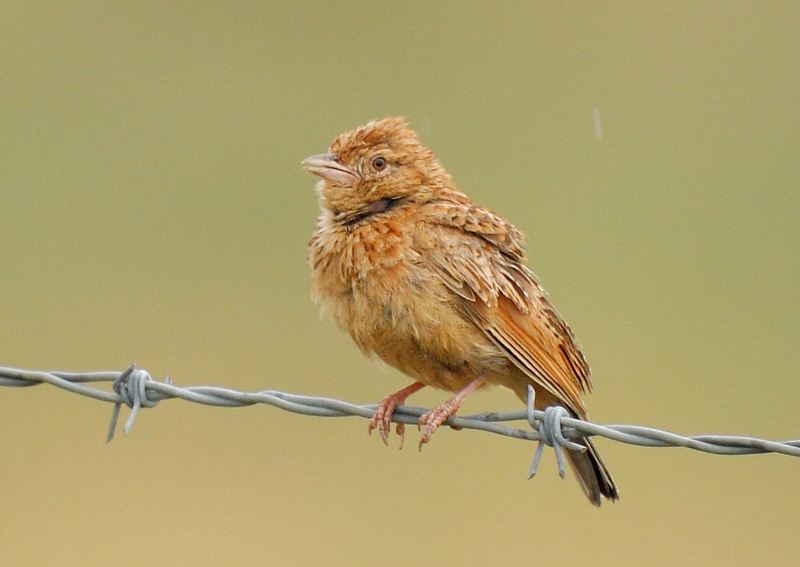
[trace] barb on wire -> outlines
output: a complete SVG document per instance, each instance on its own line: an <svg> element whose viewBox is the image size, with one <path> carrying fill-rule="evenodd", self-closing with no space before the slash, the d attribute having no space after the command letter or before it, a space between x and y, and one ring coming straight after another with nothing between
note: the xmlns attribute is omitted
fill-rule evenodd
<svg viewBox="0 0 800 567"><path fill-rule="evenodd" d="M371 419L377 405L358 405L332 398L307 396L272 390L245 392L213 386L194 386L180 387L173 385L169 377L164 382L154 381L148 371L131 366L124 371L108 371L81 373L32 371L0 366L0 386L21 387L48 384L80 395L114 404L107 441L112 441L122 403L132 409L122 433L129 433L141 408L153 408L160 400L173 398L210 406L237 407L265 404L298 414L321 417L356 416ZM564 478L565 472L563 449L582 450L586 448L570 440L583 437L599 436L627 444L650 447L682 447L713 454L735 455L771 453L800 457L800 440L772 441L743 436L717 435L682 436L671 432L635 425L600 425L570 417L566 409L556 406L542 411L534 409L534 390L529 386L528 404L524 410L482 413L469 416L450 416L444 424L460 429L471 429L538 442L529 478L535 475L545 446L554 447L560 475ZM395 423L416 424L427 409L400 404L391 418ZM526 420L532 429L522 429L501 423ZM89 385L99 382L112 383L111 391Z"/></svg>

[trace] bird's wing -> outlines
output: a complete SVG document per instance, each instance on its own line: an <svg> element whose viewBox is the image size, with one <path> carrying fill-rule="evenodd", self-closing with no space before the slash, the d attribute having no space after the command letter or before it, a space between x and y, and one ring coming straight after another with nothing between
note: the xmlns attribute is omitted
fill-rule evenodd
<svg viewBox="0 0 800 567"><path fill-rule="evenodd" d="M579 416L586 416L582 394L591 389L591 378L588 366L568 326L547 299L531 271L524 265L525 255L522 246L523 235L508 222L488 210L472 205L447 204L429 205L432 209L425 219L431 230L417 231L414 246L420 254L420 259L428 265L458 297L466 317L482 330L493 343L503 350L522 372Z"/></svg>

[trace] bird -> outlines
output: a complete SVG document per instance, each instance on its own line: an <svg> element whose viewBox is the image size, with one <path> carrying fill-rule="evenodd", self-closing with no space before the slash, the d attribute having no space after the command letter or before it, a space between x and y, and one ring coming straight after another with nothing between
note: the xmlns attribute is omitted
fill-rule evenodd
<svg viewBox="0 0 800 567"><path fill-rule="evenodd" d="M536 410L560 404L573 418L588 419L583 396L592 390L591 371L569 326L551 304L528 265L522 232L500 215L473 202L457 188L450 175L403 118L393 116L371 122L337 136L326 152L302 160L304 169L320 178L315 185L321 211L307 249L312 276L312 296L324 315L329 315L368 357L376 357L415 380L412 384L382 399L368 426L370 434L376 428L386 444L395 408L426 385L455 395L420 418L421 448L472 392L490 386L503 386L525 402L529 385L534 388ZM602 496L614 502L620 496L616 485L590 438L581 438L582 451L566 450L567 458L589 502L600 507ZM396 429L402 447L405 429L400 423Z"/></svg>

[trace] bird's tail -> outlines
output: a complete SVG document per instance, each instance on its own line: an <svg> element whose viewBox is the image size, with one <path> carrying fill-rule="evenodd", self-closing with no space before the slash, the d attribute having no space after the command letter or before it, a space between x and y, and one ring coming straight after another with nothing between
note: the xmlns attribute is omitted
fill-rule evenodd
<svg viewBox="0 0 800 567"><path fill-rule="evenodd" d="M584 492L591 503L597 506L601 506L601 497L605 497L613 501L618 500L619 496L617 487L606 466L599 455L590 438L574 439L574 441L587 447L586 451L566 451L568 460Z"/></svg>

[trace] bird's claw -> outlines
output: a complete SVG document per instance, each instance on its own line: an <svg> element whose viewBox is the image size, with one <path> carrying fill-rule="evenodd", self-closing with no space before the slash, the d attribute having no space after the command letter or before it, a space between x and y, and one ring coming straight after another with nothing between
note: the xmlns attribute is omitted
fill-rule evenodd
<svg viewBox="0 0 800 567"><path fill-rule="evenodd" d="M399 449L400 451L403 447L404 442L405 426L403 423L397 423L396 426L396 433L399 438Z"/></svg>
<svg viewBox="0 0 800 567"><path fill-rule="evenodd" d="M421 416L418 425L418 430L425 426L419 444L419 449L421 452L423 445L428 443L436 430L454 413L457 408L452 408L448 402L433 409Z"/></svg>
<svg viewBox="0 0 800 567"><path fill-rule="evenodd" d="M368 432L371 436L372 431L377 428L384 444L388 447L388 439L391 429L391 419L398 402L393 396L388 396L379 403L375 413L368 424ZM404 441L405 426L401 423L398 423L395 430L400 440L399 448L402 449Z"/></svg>

